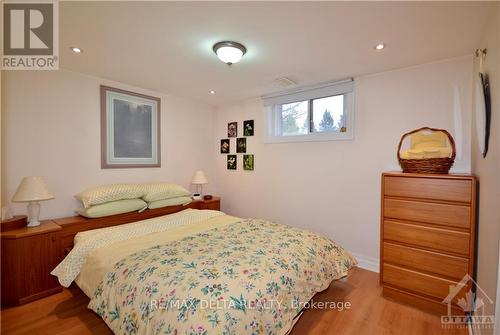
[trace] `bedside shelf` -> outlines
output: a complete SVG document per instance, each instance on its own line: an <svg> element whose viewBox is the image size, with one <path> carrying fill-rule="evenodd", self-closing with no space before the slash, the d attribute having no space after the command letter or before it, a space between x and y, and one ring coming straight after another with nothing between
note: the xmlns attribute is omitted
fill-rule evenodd
<svg viewBox="0 0 500 335"><path fill-rule="evenodd" d="M62 289L58 282L56 277L50 275L50 271L56 266L59 260L60 245L56 235L62 228L51 220L44 220L40 226L30 228L24 227L1 232L1 249L2 253L1 258L1 264L2 270L1 277L2 281L1 286L1 298L2 306L9 305L20 305L61 291Z"/></svg>

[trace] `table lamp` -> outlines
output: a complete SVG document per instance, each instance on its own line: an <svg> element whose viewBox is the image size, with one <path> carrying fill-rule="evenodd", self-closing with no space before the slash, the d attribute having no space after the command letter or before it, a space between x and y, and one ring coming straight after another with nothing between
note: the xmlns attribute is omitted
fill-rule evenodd
<svg viewBox="0 0 500 335"><path fill-rule="evenodd" d="M21 182L12 198L12 202L28 202L28 227L34 227L40 225L39 219L40 207L39 201L49 200L54 198L54 195L49 191L47 186L43 178L35 176L30 177L25 177Z"/></svg>
<svg viewBox="0 0 500 335"><path fill-rule="evenodd" d="M195 172L192 179L192 184L196 185L197 187L197 193L193 194L193 198L196 199L201 199L202 189L203 184L207 184L208 182L207 178L204 172L200 170Z"/></svg>

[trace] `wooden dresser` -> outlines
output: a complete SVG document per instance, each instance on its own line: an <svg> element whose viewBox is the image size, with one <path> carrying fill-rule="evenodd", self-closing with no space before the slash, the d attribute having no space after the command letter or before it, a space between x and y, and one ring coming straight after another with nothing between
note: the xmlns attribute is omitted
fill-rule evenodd
<svg viewBox="0 0 500 335"><path fill-rule="evenodd" d="M450 294L450 285L456 285L466 275L473 277L474 268L476 188L476 178L469 175L440 175L397 173L384 173L382 177L381 216L381 247L380 278L384 296L438 314L446 314L448 305L442 302ZM463 310L456 303L470 288L472 282L468 281L466 286L452 299L451 308L453 313L463 314Z"/></svg>

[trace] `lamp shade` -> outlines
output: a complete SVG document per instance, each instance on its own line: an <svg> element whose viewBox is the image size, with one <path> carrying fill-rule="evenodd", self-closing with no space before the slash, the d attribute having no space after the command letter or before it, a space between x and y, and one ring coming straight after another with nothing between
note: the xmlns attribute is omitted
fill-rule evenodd
<svg viewBox="0 0 500 335"><path fill-rule="evenodd" d="M25 177L21 182L12 198L12 202L24 202L39 201L53 199L54 195L49 191L47 186L43 178L35 176L30 177Z"/></svg>
<svg viewBox="0 0 500 335"><path fill-rule="evenodd" d="M200 170L198 171L196 171L192 179L192 184L207 184L208 182L208 180L204 172Z"/></svg>

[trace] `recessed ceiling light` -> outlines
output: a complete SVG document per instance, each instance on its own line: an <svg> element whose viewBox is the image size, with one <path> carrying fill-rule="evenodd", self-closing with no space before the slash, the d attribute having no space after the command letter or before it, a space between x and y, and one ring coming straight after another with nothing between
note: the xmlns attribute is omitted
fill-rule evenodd
<svg viewBox="0 0 500 335"><path fill-rule="evenodd" d="M385 44L381 43L377 44L374 48L377 50L381 50L385 48Z"/></svg>
<svg viewBox="0 0 500 335"><path fill-rule="evenodd" d="M70 47L71 50L75 53L82 53L83 50L77 47Z"/></svg>
<svg viewBox="0 0 500 335"><path fill-rule="evenodd" d="M216 94L216 91L214 90L210 90L209 93L213 95L214 94Z"/></svg>
<svg viewBox="0 0 500 335"><path fill-rule="evenodd" d="M213 50L221 61L229 65L239 62L244 54L246 53L246 48L242 44L235 42L229 41L217 42L213 47Z"/></svg>

